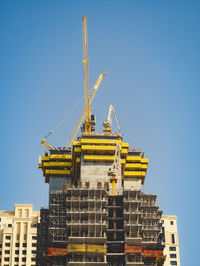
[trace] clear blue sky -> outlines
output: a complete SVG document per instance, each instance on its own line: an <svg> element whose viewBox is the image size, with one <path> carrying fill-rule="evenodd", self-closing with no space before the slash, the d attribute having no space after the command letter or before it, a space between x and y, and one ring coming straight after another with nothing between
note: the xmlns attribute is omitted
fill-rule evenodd
<svg viewBox="0 0 200 266"><path fill-rule="evenodd" d="M199 153L200 147L199 141L200 129L199 117L200 109L200 64L200 1L185 0L177 1L138 0L126 1L68 1L34 0L6 1L0 0L0 40L1 130L1 151L0 155L1 167L0 209L13 209L13 203L33 203L36 210L42 205L47 206L48 185L44 183L41 171L37 167L38 156L42 154L41 138L51 130L64 115L79 99L83 94L82 35L81 16L88 15L89 67L90 86L94 83L100 72L106 70L107 74L92 103L100 130L102 120L106 119L109 105L112 104L116 107L126 141L130 142L133 147L142 149L150 161L144 191L158 194L158 203L165 214L173 214L178 216L179 236L181 252L181 266L199 266L198 252L199 246L199 176L198 167L200 159ZM64 146L80 112L79 107L71 116L48 140L51 145Z"/></svg>

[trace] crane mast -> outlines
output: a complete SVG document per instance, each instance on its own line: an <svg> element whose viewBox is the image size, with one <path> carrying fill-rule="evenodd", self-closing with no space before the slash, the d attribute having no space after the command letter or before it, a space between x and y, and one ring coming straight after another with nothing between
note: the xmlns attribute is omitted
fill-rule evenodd
<svg viewBox="0 0 200 266"><path fill-rule="evenodd" d="M82 25L83 43L83 55L84 73L84 88L85 106L86 117L85 120L85 132L91 132L91 116L90 105L89 84L88 65L88 49L87 30L87 19L88 18L84 17L82 19Z"/></svg>

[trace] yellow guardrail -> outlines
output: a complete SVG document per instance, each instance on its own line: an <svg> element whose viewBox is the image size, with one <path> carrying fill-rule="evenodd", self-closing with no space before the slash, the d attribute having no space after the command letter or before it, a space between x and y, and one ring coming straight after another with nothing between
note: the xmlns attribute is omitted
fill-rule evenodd
<svg viewBox="0 0 200 266"><path fill-rule="evenodd" d="M68 252L71 253L76 252L80 252L87 253L85 252L92 253L106 253L107 248L105 247L107 246L99 245L85 245L81 244L83 245L75 244L68 244Z"/></svg>
<svg viewBox="0 0 200 266"><path fill-rule="evenodd" d="M118 144L122 143L122 141L117 139L116 140L110 139L81 139L81 144Z"/></svg>
<svg viewBox="0 0 200 266"><path fill-rule="evenodd" d="M53 175L52 176L54 175L57 176L67 175L71 175L71 171L69 170L52 170L46 169L45 172L45 176Z"/></svg>
<svg viewBox="0 0 200 266"><path fill-rule="evenodd" d="M70 162L56 162L51 161L49 162L44 162L43 165L44 168L55 167L71 167L72 165L72 163Z"/></svg>
<svg viewBox="0 0 200 266"><path fill-rule="evenodd" d="M81 148L81 150L97 151L111 151L115 152L116 148L116 146L96 145L82 145Z"/></svg>
<svg viewBox="0 0 200 266"><path fill-rule="evenodd" d="M139 156L129 156L128 154L127 159L127 161L136 162L141 162L141 157Z"/></svg>
<svg viewBox="0 0 200 266"><path fill-rule="evenodd" d="M114 156L110 155L84 155L84 160L87 161L98 161L109 162L113 162L114 160ZM125 164L125 159L121 159L121 164Z"/></svg>
<svg viewBox="0 0 200 266"><path fill-rule="evenodd" d="M141 158L141 163L148 164L148 158Z"/></svg>
<svg viewBox="0 0 200 266"><path fill-rule="evenodd" d="M59 154L54 154L49 156L51 160L52 159L64 160L68 160L72 159L72 155L70 154L65 155Z"/></svg>
<svg viewBox="0 0 200 266"><path fill-rule="evenodd" d="M124 177L145 177L146 173L147 172L141 171L125 171L124 173Z"/></svg>

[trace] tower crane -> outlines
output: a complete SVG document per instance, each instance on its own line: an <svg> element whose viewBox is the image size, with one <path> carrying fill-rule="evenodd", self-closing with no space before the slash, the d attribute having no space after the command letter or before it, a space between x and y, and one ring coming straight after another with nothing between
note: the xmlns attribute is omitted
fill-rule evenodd
<svg viewBox="0 0 200 266"><path fill-rule="evenodd" d="M85 132L91 132L92 130L92 125L94 125L94 121L91 118L91 111L90 106L95 95L100 85L102 80L106 73L104 72L100 74L91 92L89 90L89 85L88 64L88 50L87 29L87 17L83 16L85 17L82 17L82 25L83 45L83 55L84 75L84 98L85 102L84 107L81 113L67 142L66 147L70 148L73 142L73 141L76 136L81 125L85 117L85 122L83 126ZM46 137L42 138L41 144L42 142L43 146L43 155L44 153L44 147L46 146L48 150L51 148L51 145L47 144L46 138L54 132L54 130L53 130L48 133ZM56 128L61 125L61 124L65 119L58 123L57 127Z"/></svg>
<svg viewBox="0 0 200 266"><path fill-rule="evenodd" d="M83 16L85 17L82 17L82 25L83 45L83 54L84 74L84 91L85 105L81 113L69 138L67 142L66 147L71 147L71 146L76 135L85 117L85 122L83 126L85 132L91 132L92 130L92 126L93 122L91 118L91 111L90 106L92 101L101 82L106 73L104 72L100 74L90 94L89 89L89 81L88 60L88 49L87 28L87 17Z"/></svg>
<svg viewBox="0 0 200 266"><path fill-rule="evenodd" d="M83 16L85 17L82 17L82 25L83 43L83 55L84 73L84 89L85 105L85 109L86 115L84 128L85 130L85 132L91 132L91 114L90 107L89 88L89 83L88 64L88 48L87 29L87 17Z"/></svg>
<svg viewBox="0 0 200 266"><path fill-rule="evenodd" d="M119 120L114 106L112 105L110 105L108 114L107 121L103 121L102 125L103 125L105 129L103 130L106 132L110 133L112 132L111 127L112 123L111 114L113 113L118 127L119 133L121 132L121 128Z"/></svg>

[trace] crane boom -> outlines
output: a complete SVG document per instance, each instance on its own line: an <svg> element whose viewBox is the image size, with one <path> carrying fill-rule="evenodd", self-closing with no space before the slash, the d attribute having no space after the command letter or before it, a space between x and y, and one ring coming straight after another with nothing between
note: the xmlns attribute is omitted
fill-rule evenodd
<svg viewBox="0 0 200 266"><path fill-rule="evenodd" d="M108 114L107 121L103 121L103 126L105 127L105 131L108 132L112 133L111 132L111 128L112 122L111 115L113 112L118 128L119 132L121 132L121 128L119 120L114 106L112 105L110 105Z"/></svg>
<svg viewBox="0 0 200 266"><path fill-rule="evenodd" d="M77 121L69 138L67 142L66 147L71 147L72 144L76 135L77 135L79 129L85 117L86 114L85 105ZM90 94L90 104L91 104L94 97L100 85L102 80L106 73L104 72L102 73L101 73L97 79L97 81L96 81L92 90Z"/></svg>
<svg viewBox="0 0 200 266"><path fill-rule="evenodd" d="M45 153L44 146L45 144L48 150L51 148L51 145L47 144L46 139L44 138L42 138L41 144L43 144L43 157Z"/></svg>
<svg viewBox="0 0 200 266"><path fill-rule="evenodd" d="M85 124L85 132L91 132L91 116L90 107L89 88L89 83L88 64L88 49L87 30L87 17L83 17L82 20L82 25L83 43L83 55L84 73L84 88L85 106L86 115Z"/></svg>

